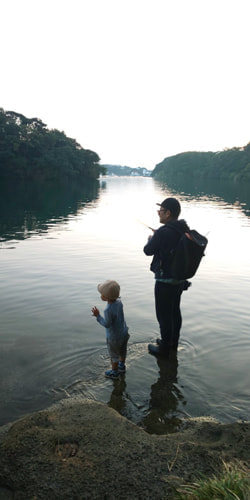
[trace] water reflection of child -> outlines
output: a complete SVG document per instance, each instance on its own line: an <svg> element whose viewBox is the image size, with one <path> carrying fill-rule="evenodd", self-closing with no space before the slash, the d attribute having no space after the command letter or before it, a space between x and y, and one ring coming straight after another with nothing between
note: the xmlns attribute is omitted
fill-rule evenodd
<svg viewBox="0 0 250 500"><path fill-rule="evenodd" d="M105 372L105 376L113 379L118 378L121 373L125 373L126 368L125 363L127 351L127 343L129 338L128 329L124 318L123 305L119 297L120 293L120 286L116 281L108 280L103 283L98 285L97 289L101 295L101 300L108 302L108 303L104 311L104 319L100 314L99 310L95 305L92 309L92 315L96 317L97 321L106 328L106 338L108 351L111 358L112 369Z"/></svg>

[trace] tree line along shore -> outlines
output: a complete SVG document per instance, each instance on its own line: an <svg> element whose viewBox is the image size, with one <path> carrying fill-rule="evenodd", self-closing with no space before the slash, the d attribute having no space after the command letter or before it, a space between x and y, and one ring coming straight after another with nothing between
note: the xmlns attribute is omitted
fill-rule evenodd
<svg viewBox="0 0 250 500"><path fill-rule="evenodd" d="M44 181L61 179L84 180L98 178L100 174L106 171L99 163L100 158L97 153L84 148L73 139L66 136L64 132L61 132L55 129L49 130L45 124L38 118L27 118L21 114L13 111L5 111L0 108L0 178Z"/></svg>
<svg viewBox="0 0 250 500"><path fill-rule="evenodd" d="M216 152L184 152L164 159L161 163L157 164L152 172L152 176L157 180L164 182L175 179L179 180L184 178L200 180L217 179L237 181L250 181L250 142L244 147L236 147Z"/></svg>
<svg viewBox="0 0 250 500"><path fill-rule="evenodd" d="M51 180L66 179L79 180L96 179L107 172L105 166L100 164L100 158L96 152L84 148L74 139L67 137L64 132L55 129L49 130L46 125L38 118L28 118L21 114L14 111L5 111L0 107L0 178L44 181ZM184 152L166 158L160 163L156 165L151 174L156 180L164 182L186 178L193 179L223 179L235 181L250 181L250 141L246 146L234 148L216 152ZM141 168L136 173L142 175L149 175L149 170ZM128 175L127 170L120 166L119 175Z"/></svg>

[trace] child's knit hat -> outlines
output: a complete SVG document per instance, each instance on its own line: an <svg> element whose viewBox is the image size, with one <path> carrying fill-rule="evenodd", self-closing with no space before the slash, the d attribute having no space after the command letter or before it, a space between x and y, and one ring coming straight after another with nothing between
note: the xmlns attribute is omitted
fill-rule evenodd
<svg viewBox="0 0 250 500"><path fill-rule="evenodd" d="M108 299L111 300L115 300L119 297L120 293L120 287L118 283L116 281L112 280L107 280L103 283L98 284L97 288L100 294L104 296Z"/></svg>

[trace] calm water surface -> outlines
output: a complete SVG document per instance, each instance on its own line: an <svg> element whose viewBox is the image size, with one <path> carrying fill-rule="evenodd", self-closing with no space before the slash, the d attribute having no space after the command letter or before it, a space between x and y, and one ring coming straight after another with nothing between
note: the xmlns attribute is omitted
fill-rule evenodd
<svg viewBox="0 0 250 500"><path fill-rule="evenodd" d="M249 419L249 355L250 347L249 324L250 320L249 305L250 265L249 252L250 196L246 185L240 188L234 185L217 184L175 186L169 187L158 184L152 178L104 178L88 186L18 186L1 185L0 245L1 291L0 360L0 424L10 422L30 412L42 409L63 398L73 397L79 399L86 397L107 403L122 414L150 432L158 433L177 430L186 418L209 415L223 422ZM159 335L154 309L153 289L154 283L153 275L149 270L150 258L145 256L142 250L150 231L141 223L154 227L159 226L155 203L170 195L178 196L182 205L182 215L193 228L208 236L209 242L205 256L190 289L182 294L183 323L179 352L167 361L158 361L147 353L147 345ZM91 306L96 305L103 311L105 304L101 301L95 286L104 279L115 279L121 283L121 294L130 334L126 375L119 382L104 379L104 371L110 365L105 344L105 331L91 315Z"/></svg>

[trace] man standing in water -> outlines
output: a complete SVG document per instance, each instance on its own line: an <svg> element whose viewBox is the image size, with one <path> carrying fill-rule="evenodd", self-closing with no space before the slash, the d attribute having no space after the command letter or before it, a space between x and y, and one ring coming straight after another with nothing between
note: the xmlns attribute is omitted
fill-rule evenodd
<svg viewBox="0 0 250 500"><path fill-rule="evenodd" d="M179 201L174 198L166 198L159 206L158 214L160 223L164 225L153 232L144 248L144 253L149 256L153 256L150 268L155 275L155 302L156 316L160 327L161 339L156 340L157 345L151 344L148 345L149 353L156 356L168 356L171 349L177 351L182 320L180 308L180 303L182 291L188 287L189 283L184 280L178 280L174 279L170 269L171 259L171 253L176 247L182 233L189 229L185 221L178 219L181 209Z"/></svg>

